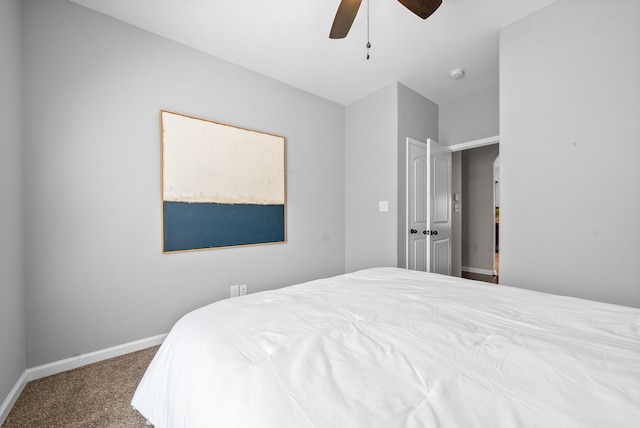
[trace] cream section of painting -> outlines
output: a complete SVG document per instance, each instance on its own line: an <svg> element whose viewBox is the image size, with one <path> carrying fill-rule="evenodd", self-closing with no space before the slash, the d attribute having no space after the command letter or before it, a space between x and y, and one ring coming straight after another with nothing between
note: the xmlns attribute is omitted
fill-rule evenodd
<svg viewBox="0 0 640 428"><path fill-rule="evenodd" d="M284 139L280 137L163 111L162 115L163 151L163 200L170 201L233 204L285 204Z"/></svg>

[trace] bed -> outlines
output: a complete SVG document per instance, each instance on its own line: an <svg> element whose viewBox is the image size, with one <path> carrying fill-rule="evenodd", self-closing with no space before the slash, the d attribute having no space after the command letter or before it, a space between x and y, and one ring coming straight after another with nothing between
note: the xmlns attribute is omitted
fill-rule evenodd
<svg viewBox="0 0 640 428"><path fill-rule="evenodd" d="M246 427L257 428L448 427L640 427L640 309L540 293L522 289L397 268L375 268L212 303L186 315L175 324L146 371L133 397L132 404L155 428Z"/></svg>

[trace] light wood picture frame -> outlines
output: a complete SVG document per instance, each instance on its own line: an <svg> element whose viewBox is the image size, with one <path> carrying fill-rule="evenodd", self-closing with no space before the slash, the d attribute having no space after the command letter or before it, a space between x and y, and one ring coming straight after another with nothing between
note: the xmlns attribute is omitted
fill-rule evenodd
<svg viewBox="0 0 640 428"><path fill-rule="evenodd" d="M163 253L252 245L286 243L286 141L284 137L238 127L165 110L160 110Z"/></svg>

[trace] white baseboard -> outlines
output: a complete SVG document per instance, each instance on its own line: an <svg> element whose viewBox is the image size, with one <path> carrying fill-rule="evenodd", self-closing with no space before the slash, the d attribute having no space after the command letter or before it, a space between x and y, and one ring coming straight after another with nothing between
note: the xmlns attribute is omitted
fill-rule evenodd
<svg viewBox="0 0 640 428"><path fill-rule="evenodd" d="M11 409L28 382L65 371L81 367L90 364L123 355L161 344L168 334L159 335L135 341L109 348L93 352L72 357L62 360L26 369L8 395L0 407L0 426L5 421Z"/></svg>
<svg viewBox="0 0 640 428"><path fill-rule="evenodd" d="M488 275L492 276L497 274L495 270L490 270L477 268L462 266L461 269L464 272L475 273L477 274Z"/></svg>
<svg viewBox="0 0 640 428"><path fill-rule="evenodd" d="M27 383L26 376L26 370L20 377L17 382L11 390L6 398L0 406L0 426L2 425L8 416L10 411L20 395Z"/></svg>
<svg viewBox="0 0 640 428"><path fill-rule="evenodd" d="M69 370L77 368L100 361L119 356L161 344L167 334L163 334L157 336L151 337L105 349L72 357L62 360L31 368L26 370L27 378L27 382Z"/></svg>

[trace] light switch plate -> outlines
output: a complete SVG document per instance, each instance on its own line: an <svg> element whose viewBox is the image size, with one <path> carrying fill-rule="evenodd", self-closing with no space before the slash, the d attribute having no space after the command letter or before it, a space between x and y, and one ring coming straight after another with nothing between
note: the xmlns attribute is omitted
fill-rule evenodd
<svg viewBox="0 0 640 428"><path fill-rule="evenodd" d="M388 207L388 201L379 201L379 212L388 212L389 208Z"/></svg>
<svg viewBox="0 0 640 428"><path fill-rule="evenodd" d="M230 288L230 297L238 297L239 295L239 286L237 285L231 285Z"/></svg>

